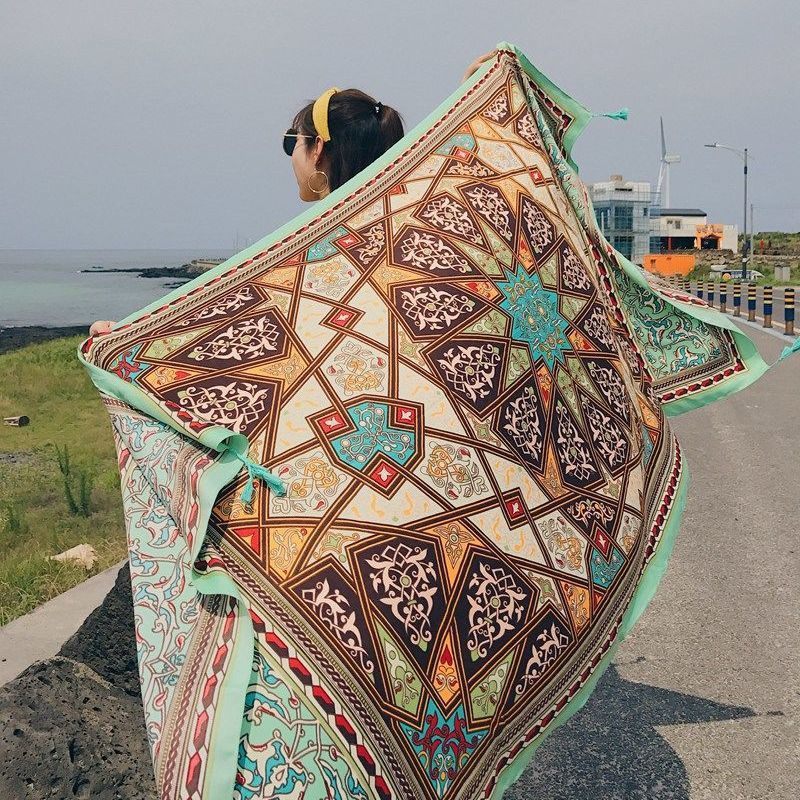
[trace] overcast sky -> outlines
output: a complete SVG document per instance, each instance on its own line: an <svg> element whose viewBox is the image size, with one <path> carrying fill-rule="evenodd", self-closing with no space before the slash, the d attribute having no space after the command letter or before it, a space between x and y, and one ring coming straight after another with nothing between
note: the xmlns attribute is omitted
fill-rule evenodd
<svg viewBox="0 0 800 800"><path fill-rule="evenodd" d="M427 0L359 1L177 0L0 0L0 248L190 248L232 250L235 236L254 242L305 209L279 140L295 110L331 85L360 88L401 111L408 131L456 89L467 64L502 40L518 45L558 86L596 112L630 107L629 122L594 119L574 149L583 180L605 180L611 173L656 182L659 154L658 115L664 115L668 148L683 158L672 170L672 206L703 207L714 221L742 224L741 164L733 153L702 148L711 140L751 149L751 190L757 229L800 230L800 55L800 6L796 0L639 0L461 1Z"/></svg>

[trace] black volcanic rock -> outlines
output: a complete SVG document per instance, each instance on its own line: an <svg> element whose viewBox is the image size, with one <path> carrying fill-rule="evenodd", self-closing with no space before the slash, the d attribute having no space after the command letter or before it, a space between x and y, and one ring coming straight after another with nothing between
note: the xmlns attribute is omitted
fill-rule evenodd
<svg viewBox="0 0 800 800"><path fill-rule="evenodd" d="M88 336L89 322L84 325L54 327L37 325L31 326L7 327L0 328L0 354L12 351L27 345L59 338L78 335Z"/></svg>
<svg viewBox="0 0 800 800"><path fill-rule="evenodd" d="M115 585L99 607L53 659L36 663L0 689L0 798L18 800L89 798L96 800L155 800L155 790L150 754L146 738L137 669L129 571L127 565L120 571Z"/></svg>
<svg viewBox="0 0 800 800"><path fill-rule="evenodd" d="M82 664L62 657L56 657L33 665L0 691L0 797L18 800L33 800L77 798L96 800L155 800L155 788L140 699L133 697L99 677L93 670Z"/></svg>
<svg viewBox="0 0 800 800"><path fill-rule="evenodd" d="M133 620L133 611L129 564L119 570L115 584L99 607L87 617L80 629L64 644L58 655L86 665L115 687L136 698L140 698L140 686Z"/></svg>

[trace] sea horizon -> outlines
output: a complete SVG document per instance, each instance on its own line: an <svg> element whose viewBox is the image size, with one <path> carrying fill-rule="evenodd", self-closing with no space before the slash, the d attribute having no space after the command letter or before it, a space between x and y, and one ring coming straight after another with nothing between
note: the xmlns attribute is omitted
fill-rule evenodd
<svg viewBox="0 0 800 800"><path fill-rule="evenodd" d="M197 258L229 258L236 250L233 246L215 248L0 248L0 328L33 326L64 327L88 324L97 319L118 320L144 307L186 281L186 278L150 278L140 276L134 272L82 272L93 268L130 270L152 267L176 268Z"/></svg>

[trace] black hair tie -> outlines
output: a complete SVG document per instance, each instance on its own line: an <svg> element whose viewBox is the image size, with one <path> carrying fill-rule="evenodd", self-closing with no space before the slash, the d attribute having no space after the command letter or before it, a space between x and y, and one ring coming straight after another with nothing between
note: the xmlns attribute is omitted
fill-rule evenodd
<svg viewBox="0 0 800 800"><path fill-rule="evenodd" d="M378 101L375 106L375 111L377 116L380 116L380 113L383 106L381 102L379 101Z"/></svg>

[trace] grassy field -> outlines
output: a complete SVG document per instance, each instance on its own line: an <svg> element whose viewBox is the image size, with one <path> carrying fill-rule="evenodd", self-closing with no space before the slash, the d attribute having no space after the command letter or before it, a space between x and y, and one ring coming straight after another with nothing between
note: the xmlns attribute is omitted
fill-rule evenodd
<svg viewBox="0 0 800 800"><path fill-rule="evenodd" d="M31 424L17 428L0 424L0 626L124 558L127 553L115 449L109 419L96 390L74 353L83 337L77 336L31 345L0 356L0 417L28 415ZM46 561L47 557L86 541L98 551L99 562L91 572L76 566ZM69 457L69 472L66 477L60 469L57 448L63 455L65 447Z"/></svg>
<svg viewBox="0 0 800 800"><path fill-rule="evenodd" d="M754 243L754 250L757 255L761 252L761 242L764 241L764 252L773 255L791 255L800 256L800 232L787 232L766 231L755 233L753 237ZM739 240L740 248L743 241L743 237L740 233Z"/></svg>

